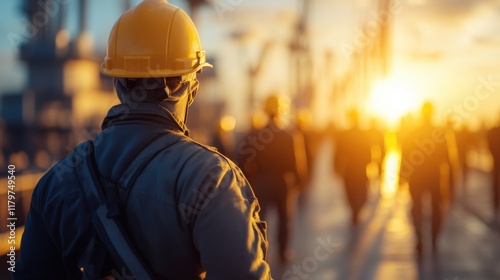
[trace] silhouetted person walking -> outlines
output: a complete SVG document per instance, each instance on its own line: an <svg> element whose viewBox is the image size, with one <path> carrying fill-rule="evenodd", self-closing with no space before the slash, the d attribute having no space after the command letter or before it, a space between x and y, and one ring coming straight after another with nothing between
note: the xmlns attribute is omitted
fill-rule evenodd
<svg viewBox="0 0 500 280"><path fill-rule="evenodd" d="M461 129L456 132L456 140L458 156L459 168L460 171L458 175L458 179L462 182L462 186L465 193L466 188L467 176L469 168L467 162L467 155L472 149L475 143L474 144L475 139L473 134L468 127L464 125Z"/></svg>
<svg viewBox="0 0 500 280"><path fill-rule="evenodd" d="M498 218L500 214L500 157L500 125L497 125L489 130L487 136L488 144L491 154L493 158L493 170L491 171L492 181L491 188L492 186L493 207L495 222L498 223L500 222Z"/></svg>
<svg viewBox="0 0 500 280"><path fill-rule="evenodd" d="M432 125L433 105L428 102L422 106L421 115L421 122L414 127L409 129L402 140L402 154L401 177L408 180L410 193L412 200L412 215L416 238L416 250L419 257L423 255L424 242L423 223L423 199L426 193L430 195L432 212L431 219L431 240L433 252L437 249L437 243L438 235L441 229L442 219L442 195L440 189L440 181L441 175L440 171L441 165L447 163L447 149L446 144L445 129Z"/></svg>
<svg viewBox="0 0 500 280"><path fill-rule="evenodd" d="M278 224L279 253L282 263L288 262L293 255L288 248L292 226L292 215L296 209L295 196L297 187L302 177L297 153L293 134L285 129L283 116L287 114L290 105L287 97L272 94L265 102L264 109L269 119L268 123L265 127L256 130L245 138L247 145L240 147L239 151L245 153L246 158L244 164L247 174L262 208L261 214L264 218L269 212L269 208L275 206L278 212L279 226Z"/></svg>
<svg viewBox="0 0 500 280"><path fill-rule="evenodd" d="M359 213L366 201L368 193L368 178L366 172L366 168L371 160L371 147L370 138L367 131L361 129L359 125L359 114L355 109L348 113L351 124L351 128L338 134L336 141L336 145L334 162L334 166L338 174L343 178L344 182L345 192L352 215L351 220L353 226L357 225L359 221Z"/></svg>

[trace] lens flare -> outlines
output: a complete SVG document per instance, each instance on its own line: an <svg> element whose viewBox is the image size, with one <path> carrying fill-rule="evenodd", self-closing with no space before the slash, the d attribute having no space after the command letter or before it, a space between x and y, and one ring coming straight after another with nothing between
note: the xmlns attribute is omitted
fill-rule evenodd
<svg viewBox="0 0 500 280"><path fill-rule="evenodd" d="M410 112L419 106L418 93L414 85L411 84L402 79L391 78L382 80L375 84L367 103L368 111L384 118L388 125L392 126L396 125L402 116Z"/></svg>

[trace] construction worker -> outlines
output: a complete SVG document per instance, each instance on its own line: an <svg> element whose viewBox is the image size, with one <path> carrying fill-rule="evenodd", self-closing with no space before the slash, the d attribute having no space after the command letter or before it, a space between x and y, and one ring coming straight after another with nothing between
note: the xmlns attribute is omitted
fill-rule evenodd
<svg viewBox="0 0 500 280"><path fill-rule="evenodd" d="M490 152L492 156L493 162L493 167L491 173L491 188L492 202L494 217L494 224L500 224L500 169L500 123L488 130L487 137L487 141Z"/></svg>
<svg viewBox="0 0 500 280"><path fill-rule="evenodd" d="M101 256L84 258L90 247L98 251L88 240L94 240L108 246L107 241L94 239L102 232L94 227L94 214L85 200L88 194L81 191L99 180L104 186L108 216L118 216L137 256L149 270L152 279L271 279L269 266L265 260L267 245L265 225L259 218L259 204L249 184L236 165L215 150L196 143L190 139L186 125L187 112L196 95L198 88L196 73L212 66L207 62L194 24L185 12L163 0L146 0L122 15L115 24L110 34L107 55L101 69L102 74L113 77L120 104L111 108L102 125L102 132L91 142L79 145L72 154L52 168L39 182L34 191L22 241L21 256L14 275L14 279L98 279L111 275L118 279L131 279L123 267L117 267L115 256L107 254L104 263L96 263ZM84 163L88 163L89 154L95 168L97 178L85 176L81 169ZM110 235L110 241L114 242L114 235ZM137 162L141 168L133 168Z"/></svg>
<svg viewBox="0 0 500 280"><path fill-rule="evenodd" d="M278 215L278 237L279 255L281 264L286 264L294 257L292 250L288 248L292 227L292 220L296 205L295 198L299 185L303 179L303 175L301 166L306 163L305 157L300 157L304 152L297 149L297 139L287 130L285 117L288 113L290 106L290 102L288 98L277 93L273 93L264 101L264 110L269 119L266 126L255 130L245 138L247 145L242 150L246 156L244 160L244 166L262 206L262 216L266 217L269 213L269 208L276 207Z"/></svg>
<svg viewBox="0 0 500 280"><path fill-rule="evenodd" d="M405 127L406 131L403 138L401 139L402 155L400 174L401 178L408 181L410 195L412 199L412 207L411 211L416 240L416 253L419 261L424 257L425 239L425 225L427 220L424 209L425 205L424 201L426 194L429 194L431 202L431 243L432 253L436 253L438 244L438 237L441 230L443 218L443 195L441 191L441 167L448 162L448 153L446 145L446 133L445 129L434 125L432 121L434 108L431 102L425 102L422 106L420 123L410 127Z"/></svg>
<svg viewBox="0 0 500 280"><path fill-rule="evenodd" d="M344 181L345 192L348 204L351 210L351 224L354 228L359 224L360 216L360 211L366 202L368 194L368 178L366 174L366 168L371 160L371 144L368 132L360 127L359 116L359 112L354 109L349 112L348 116L351 123L351 128L341 132L337 135L334 159L334 166L335 170Z"/></svg>

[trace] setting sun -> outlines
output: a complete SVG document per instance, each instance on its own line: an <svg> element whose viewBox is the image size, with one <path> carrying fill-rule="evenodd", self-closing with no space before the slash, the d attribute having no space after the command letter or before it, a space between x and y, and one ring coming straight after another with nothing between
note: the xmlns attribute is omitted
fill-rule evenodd
<svg viewBox="0 0 500 280"><path fill-rule="evenodd" d="M414 86L405 80L394 77L382 80L375 84L367 103L367 107L368 111L385 119L388 125L393 125L397 124L400 118L414 109L419 106L418 93Z"/></svg>

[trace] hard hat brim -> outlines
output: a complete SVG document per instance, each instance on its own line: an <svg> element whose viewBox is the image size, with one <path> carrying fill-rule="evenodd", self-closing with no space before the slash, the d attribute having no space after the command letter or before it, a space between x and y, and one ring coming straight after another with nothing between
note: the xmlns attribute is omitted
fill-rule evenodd
<svg viewBox="0 0 500 280"><path fill-rule="evenodd" d="M158 77L174 77L186 75L192 73L197 72L204 68L208 68L210 69L214 67L209 63L205 62L192 69L187 70L189 71L183 70L178 71L172 70L157 70L151 69L147 70L147 77L155 78ZM110 70L105 67L106 62L102 63L100 68L102 74L108 76L114 77L129 78L145 78L145 71L132 71L121 69L117 69L117 68Z"/></svg>

